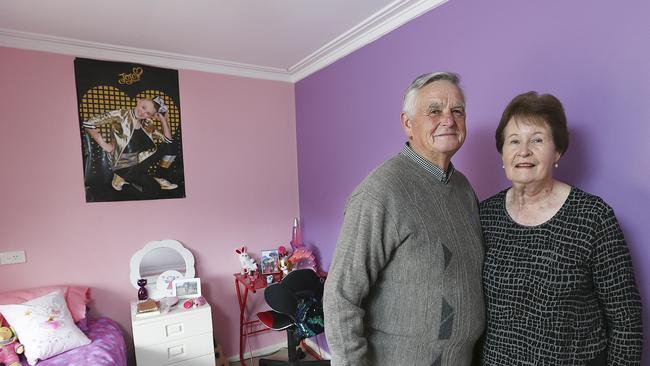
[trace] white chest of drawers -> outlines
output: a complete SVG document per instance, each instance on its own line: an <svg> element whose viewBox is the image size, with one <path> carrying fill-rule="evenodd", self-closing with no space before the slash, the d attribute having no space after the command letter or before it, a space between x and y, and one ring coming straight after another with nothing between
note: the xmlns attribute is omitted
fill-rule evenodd
<svg viewBox="0 0 650 366"><path fill-rule="evenodd" d="M209 304L187 310L179 304L167 314L156 315L145 317L136 317L135 312L136 301L131 306L131 317L137 366L161 366L165 365L184 366L214 366L215 362L214 353L211 308Z"/></svg>

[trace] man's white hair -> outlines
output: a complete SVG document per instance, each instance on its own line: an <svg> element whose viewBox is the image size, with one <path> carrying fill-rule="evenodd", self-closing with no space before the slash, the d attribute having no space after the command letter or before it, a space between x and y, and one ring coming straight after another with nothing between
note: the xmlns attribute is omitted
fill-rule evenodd
<svg viewBox="0 0 650 366"><path fill-rule="evenodd" d="M464 100L464 93L459 84L460 82L460 78L457 74L450 72L433 72L418 76L410 85L405 92L402 111L406 113L410 117L414 116L417 92L430 83L441 80L446 80L458 87Z"/></svg>

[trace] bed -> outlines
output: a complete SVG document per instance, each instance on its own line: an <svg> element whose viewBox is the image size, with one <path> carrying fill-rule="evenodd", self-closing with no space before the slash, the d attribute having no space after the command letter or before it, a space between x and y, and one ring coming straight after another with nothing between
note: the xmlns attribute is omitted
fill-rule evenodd
<svg viewBox="0 0 650 366"><path fill-rule="evenodd" d="M124 337L120 328L115 321L107 317L87 317L87 311L90 300L90 288L81 286L48 286L38 288L19 290L0 294L0 325L11 326L20 343L24 346L24 353L20 356L21 364L27 366L31 364L41 366L127 366L126 349Z"/></svg>
<svg viewBox="0 0 650 366"><path fill-rule="evenodd" d="M92 342L90 344L76 348L53 357L36 363L39 366L127 366L125 342L121 331L116 322L106 316L93 319L87 319L85 330L81 329ZM27 360L22 359L22 365L28 366Z"/></svg>

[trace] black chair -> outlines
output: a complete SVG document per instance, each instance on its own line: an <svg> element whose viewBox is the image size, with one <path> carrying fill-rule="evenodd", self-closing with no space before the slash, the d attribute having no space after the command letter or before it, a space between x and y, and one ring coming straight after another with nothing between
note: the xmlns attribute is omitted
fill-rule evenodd
<svg viewBox="0 0 650 366"><path fill-rule="evenodd" d="M259 366L297 366L301 365L322 366L330 366L330 360L315 360L311 361L301 360L305 354L299 347L301 340L324 332L322 303L323 289L323 281L312 269L298 269L289 273L279 282L268 286L264 292L265 300L272 310L256 314L261 322L271 329L280 330L286 330L287 334L288 354L288 361L281 360L259 359Z"/></svg>

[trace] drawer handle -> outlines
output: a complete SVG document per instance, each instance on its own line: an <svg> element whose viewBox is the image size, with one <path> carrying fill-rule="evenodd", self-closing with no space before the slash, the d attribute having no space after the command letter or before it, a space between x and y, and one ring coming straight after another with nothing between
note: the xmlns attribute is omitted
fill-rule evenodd
<svg viewBox="0 0 650 366"><path fill-rule="evenodd" d="M183 332L183 327L182 323L176 323L174 324L170 324L165 326L167 337L179 334Z"/></svg>
<svg viewBox="0 0 650 366"><path fill-rule="evenodd" d="M180 356L184 354L185 352L184 345L178 345L180 346L176 346L168 348L168 359L172 359L172 358Z"/></svg>

